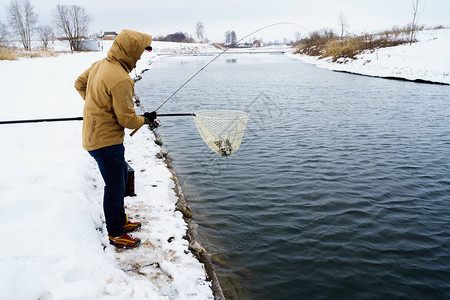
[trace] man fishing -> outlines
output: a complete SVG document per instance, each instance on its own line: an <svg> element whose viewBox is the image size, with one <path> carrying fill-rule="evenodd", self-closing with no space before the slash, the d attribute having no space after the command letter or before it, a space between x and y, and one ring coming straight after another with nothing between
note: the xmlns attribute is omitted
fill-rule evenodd
<svg viewBox="0 0 450 300"><path fill-rule="evenodd" d="M76 89L85 101L83 114L82 145L96 161L105 183L103 206L109 240L112 245L123 248L134 248L140 244L140 239L131 237L128 233L138 230L142 225L138 222L131 222L126 215L124 207L124 195L126 187L127 173L123 142L125 133L123 128L134 129L139 128L144 124L151 124L156 119L156 112L147 112L142 116L136 115L133 102L134 88L134 82L129 75L145 50L151 51L152 36L150 35L130 30L123 30L117 36L105 58L96 62L78 77L74 85Z"/></svg>

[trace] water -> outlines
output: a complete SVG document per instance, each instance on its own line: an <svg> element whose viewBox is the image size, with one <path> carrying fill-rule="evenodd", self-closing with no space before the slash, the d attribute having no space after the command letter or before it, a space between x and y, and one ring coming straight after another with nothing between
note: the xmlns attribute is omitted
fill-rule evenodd
<svg viewBox="0 0 450 300"><path fill-rule="evenodd" d="M450 299L450 87L388 80L331 72L279 55L260 54L256 55L227 55L210 65L161 109L161 113L224 109L244 110L250 113L250 118L241 148L229 158L221 158L210 150L201 139L190 117L161 118L164 147L170 154L200 229L201 243L222 262L216 267L227 297L233 299ZM181 57L159 59L135 89L148 110L156 108L191 75L212 57Z"/></svg>

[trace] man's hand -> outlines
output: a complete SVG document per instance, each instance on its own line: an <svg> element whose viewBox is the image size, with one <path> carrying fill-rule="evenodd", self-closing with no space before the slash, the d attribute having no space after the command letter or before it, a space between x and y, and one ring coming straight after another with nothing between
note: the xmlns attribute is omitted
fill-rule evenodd
<svg viewBox="0 0 450 300"><path fill-rule="evenodd" d="M157 112L155 111L151 112L145 112L143 115L143 116L145 119L145 124L152 124L156 118L157 116Z"/></svg>

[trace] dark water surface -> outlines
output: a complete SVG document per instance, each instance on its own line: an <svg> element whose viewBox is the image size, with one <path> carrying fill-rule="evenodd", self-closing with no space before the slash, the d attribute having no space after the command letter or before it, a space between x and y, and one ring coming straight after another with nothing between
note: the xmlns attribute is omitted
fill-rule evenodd
<svg viewBox="0 0 450 300"><path fill-rule="evenodd" d="M200 229L201 243L222 262L216 266L228 298L239 299L450 299L450 87L379 79L327 71L281 55L260 54L256 55L227 55L214 62L163 107L159 113L188 112L219 109L245 110L251 115L240 150L228 158L223 158L212 152L201 139L191 118L161 118L163 125L160 129L165 148L170 154ZM147 110L155 109L190 76L212 57L161 58L136 86L136 90Z"/></svg>

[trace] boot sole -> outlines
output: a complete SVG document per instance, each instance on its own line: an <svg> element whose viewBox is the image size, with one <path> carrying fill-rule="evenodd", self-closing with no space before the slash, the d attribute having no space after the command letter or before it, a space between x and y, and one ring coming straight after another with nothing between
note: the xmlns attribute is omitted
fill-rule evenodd
<svg viewBox="0 0 450 300"><path fill-rule="evenodd" d="M135 248L139 246L141 241L140 240L139 238L135 243L127 245L119 244L114 242L110 240L110 244L118 248L126 249L130 249Z"/></svg>

